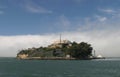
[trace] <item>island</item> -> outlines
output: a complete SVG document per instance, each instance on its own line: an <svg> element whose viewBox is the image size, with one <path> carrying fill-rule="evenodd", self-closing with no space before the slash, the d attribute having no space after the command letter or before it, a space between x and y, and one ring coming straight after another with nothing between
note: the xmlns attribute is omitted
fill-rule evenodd
<svg viewBox="0 0 120 77"><path fill-rule="evenodd" d="M86 60L95 58L92 54L93 48L90 43L89 45L87 42L82 42L78 43L74 41L72 42L68 40L58 40L51 44L46 47L42 47L42 46L37 48L33 47L33 48L24 49L20 50L18 54L17 55L17 59L32 60L84 60L82 59Z"/></svg>

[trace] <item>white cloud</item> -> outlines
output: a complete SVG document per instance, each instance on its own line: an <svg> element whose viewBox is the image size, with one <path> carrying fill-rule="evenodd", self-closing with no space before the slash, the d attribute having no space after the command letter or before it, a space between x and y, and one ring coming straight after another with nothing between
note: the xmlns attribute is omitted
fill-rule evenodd
<svg viewBox="0 0 120 77"><path fill-rule="evenodd" d="M45 8L32 2L27 2L25 5L26 10L27 10L34 13L52 13L52 11Z"/></svg>
<svg viewBox="0 0 120 77"><path fill-rule="evenodd" d="M75 41L79 42L84 41L92 44L93 48L96 50L97 54L102 54L104 56L120 56L120 37L120 30L119 32L120 26L119 27L120 23L119 25L120 19L120 15L119 18L117 13L114 17L108 19L107 17L103 16L96 16L97 20L91 21L91 18L87 18L84 22L84 24L81 24L82 21L78 21L77 24L78 25L80 25L79 28L75 26L76 27L76 31L70 32L71 31L62 32L62 37L63 39L67 39L71 41ZM55 34L38 35L26 35L8 36L0 36L0 56L16 56L16 55L18 52L18 50L22 50L20 49L35 47L46 46L50 44L54 41L59 39L59 34L61 33L53 33ZM71 25L72 21L69 21L69 19L63 15L58 18L58 20L59 20L57 25L61 27L62 26L63 28L68 27L68 28L75 25ZM34 7L30 8L33 10L30 10L34 12L38 12L40 11L34 10L33 11ZM27 5L28 8L31 5ZM46 12L41 12L44 13Z"/></svg>
<svg viewBox="0 0 120 77"><path fill-rule="evenodd" d="M59 15L57 19L54 23L53 21L54 28L61 30L65 31L63 30L69 30L71 25L71 22L70 21L66 16L62 15L60 17Z"/></svg>
<svg viewBox="0 0 120 77"><path fill-rule="evenodd" d="M119 17L120 17L120 9L99 9L99 11L106 15L110 17L116 17L114 16Z"/></svg>
<svg viewBox="0 0 120 77"><path fill-rule="evenodd" d="M60 21L62 26L66 27L70 26L70 21L63 15L61 16L60 17Z"/></svg>
<svg viewBox="0 0 120 77"><path fill-rule="evenodd" d="M44 14L49 14L53 12L50 10L49 10L43 6L39 5L38 3L33 1L34 0L16 0L12 1L10 0L9 3L16 5L14 6L19 6L20 7L26 11L33 13L38 13L42 14L46 13Z"/></svg>
<svg viewBox="0 0 120 77"><path fill-rule="evenodd" d="M116 11L112 9L101 9L99 10L107 13L116 13Z"/></svg>
<svg viewBox="0 0 120 77"><path fill-rule="evenodd" d="M69 32L63 32L62 35L62 39L67 39L71 41L82 42L82 41L87 42L91 44L92 44L93 48L96 50L97 54L102 54L104 56L120 56L120 46L119 48L120 44L120 31L118 30L103 30L99 31L95 30L97 31L93 30L95 31L89 31L83 32L79 31ZM29 35L7 36L0 36L0 56L17 56L15 55L19 52L17 51L23 49L28 48L35 47L46 46L52 43L53 41L58 40L59 40L59 33L57 33L55 34L39 35Z"/></svg>
<svg viewBox="0 0 120 77"><path fill-rule="evenodd" d="M94 17L98 19L97 20L101 21L102 22L106 21L107 19L107 17L104 17L97 15Z"/></svg>
<svg viewBox="0 0 120 77"><path fill-rule="evenodd" d="M4 9L7 7L0 6L0 15L3 14L4 14L3 8Z"/></svg>
<svg viewBox="0 0 120 77"><path fill-rule="evenodd" d="M0 10L0 15L3 14L5 14L3 13L5 12Z"/></svg>
<svg viewBox="0 0 120 77"><path fill-rule="evenodd" d="M21 49L33 47L45 46L51 41L49 41L52 37L49 38L48 36L32 35L23 35L19 36L0 36L0 43L1 41L0 46L0 56L16 56L16 52L17 54L19 49L20 51Z"/></svg>
<svg viewBox="0 0 120 77"><path fill-rule="evenodd" d="M105 17L103 17L98 20L103 21L107 20L107 18Z"/></svg>

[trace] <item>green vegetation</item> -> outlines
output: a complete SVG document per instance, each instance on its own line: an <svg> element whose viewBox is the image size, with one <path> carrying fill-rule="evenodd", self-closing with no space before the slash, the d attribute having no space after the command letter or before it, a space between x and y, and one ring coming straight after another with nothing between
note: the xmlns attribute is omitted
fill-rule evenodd
<svg viewBox="0 0 120 77"><path fill-rule="evenodd" d="M71 47L67 49L67 53L71 55L73 57L78 58L76 59L85 58L83 59L88 58L91 56L92 56L92 49L93 49L90 44L88 44L84 42L79 43L79 44L75 42L73 42Z"/></svg>
<svg viewBox="0 0 120 77"><path fill-rule="evenodd" d="M78 43L74 42L73 42L69 44L58 44L61 45L60 47L52 48L48 46L49 47L43 47L35 48L31 48L23 50L20 51L17 55L17 56L21 54L27 54L29 58L30 57L66 57L66 55L70 55L70 57L78 59L86 59L90 58L91 55L92 57L92 51L93 49L90 44L89 44L85 42Z"/></svg>

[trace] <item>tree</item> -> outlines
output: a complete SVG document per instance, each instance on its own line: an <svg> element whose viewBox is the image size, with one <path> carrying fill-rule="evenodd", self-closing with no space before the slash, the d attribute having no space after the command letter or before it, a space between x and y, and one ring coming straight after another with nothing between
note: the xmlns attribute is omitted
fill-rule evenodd
<svg viewBox="0 0 120 77"><path fill-rule="evenodd" d="M64 57L69 54L71 57L78 59L87 59L92 55L92 51L93 49L90 44L89 44L85 42L77 43L78 42L73 42L69 44L62 44L62 47L60 48L54 48L44 47L34 48L30 48L23 50L22 50L16 55L23 54L27 54L29 58L30 57L52 57L50 56L57 57Z"/></svg>
<svg viewBox="0 0 120 77"><path fill-rule="evenodd" d="M89 58L89 57L92 53L92 49L93 49L90 44L84 43L86 42L82 42L78 44L76 43L72 44L72 46L68 49L68 53L73 57L78 59L82 59Z"/></svg>

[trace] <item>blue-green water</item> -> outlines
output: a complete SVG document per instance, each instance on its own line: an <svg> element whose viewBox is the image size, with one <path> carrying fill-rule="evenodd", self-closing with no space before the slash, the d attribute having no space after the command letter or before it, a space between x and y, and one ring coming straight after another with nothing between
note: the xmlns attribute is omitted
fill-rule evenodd
<svg viewBox="0 0 120 77"><path fill-rule="evenodd" d="M0 77L120 77L120 57L118 60L117 58L115 59L97 60L18 60L14 58L0 58Z"/></svg>

